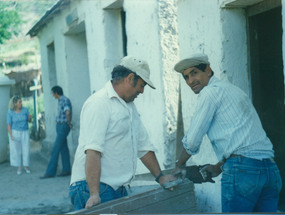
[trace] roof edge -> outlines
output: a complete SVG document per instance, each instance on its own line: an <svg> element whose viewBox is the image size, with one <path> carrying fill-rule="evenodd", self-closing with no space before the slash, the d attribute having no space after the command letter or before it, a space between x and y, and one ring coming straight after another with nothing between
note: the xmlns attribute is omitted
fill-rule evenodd
<svg viewBox="0 0 285 215"><path fill-rule="evenodd" d="M48 10L46 12L36 24L28 31L26 35L30 35L32 37L36 36L43 27L51 20L52 16L60 12L61 9L66 6L70 4L70 0L60 0L56 3Z"/></svg>

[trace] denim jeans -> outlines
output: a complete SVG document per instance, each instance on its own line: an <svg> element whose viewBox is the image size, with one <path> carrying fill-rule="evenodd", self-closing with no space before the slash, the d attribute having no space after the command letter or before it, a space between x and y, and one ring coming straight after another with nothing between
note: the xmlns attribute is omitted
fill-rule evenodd
<svg viewBox="0 0 285 215"><path fill-rule="evenodd" d="M67 137L70 131L70 126L67 123L63 124L56 124L56 132L57 134L55 142L52 151L51 157L45 174L49 176L55 176L56 174L58 162L59 154L61 155L62 163L62 171L63 173L72 171L71 170L70 163L70 158L69 151L67 143Z"/></svg>
<svg viewBox="0 0 285 215"><path fill-rule="evenodd" d="M258 160L239 156L237 157L228 159L222 167L223 173L221 181L222 185L222 212L277 212L277 210L279 195L282 185L279 169L273 159L268 159Z"/></svg>
<svg viewBox="0 0 285 215"><path fill-rule="evenodd" d="M87 183L85 179L84 181L82 181L76 182L71 185L69 189L69 195L71 199L71 201L74 206L74 210L79 210L84 208L86 203L89 198L89 188ZM100 183L100 193L101 203L102 203L115 199L122 197L127 196L127 192L126 188L122 186L116 190L115 190L110 186L106 184L102 183Z"/></svg>

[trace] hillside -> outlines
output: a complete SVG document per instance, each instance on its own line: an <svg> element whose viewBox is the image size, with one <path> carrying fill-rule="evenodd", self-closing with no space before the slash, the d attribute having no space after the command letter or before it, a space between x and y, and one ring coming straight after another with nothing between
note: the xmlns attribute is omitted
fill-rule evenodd
<svg viewBox="0 0 285 215"><path fill-rule="evenodd" d="M58 1L56 0L15 0L11 1L12 9L17 11L21 18L22 22L20 29L17 36L14 35L11 39L0 46L0 69L2 73L7 73L13 68L14 71L20 70L24 67L25 69L30 68L40 68L40 63L39 44L37 38L31 38L28 36L26 36L27 33L32 27L45 13L49 9ZM0 0L0 5L7 1L5 0Z"/></svg>

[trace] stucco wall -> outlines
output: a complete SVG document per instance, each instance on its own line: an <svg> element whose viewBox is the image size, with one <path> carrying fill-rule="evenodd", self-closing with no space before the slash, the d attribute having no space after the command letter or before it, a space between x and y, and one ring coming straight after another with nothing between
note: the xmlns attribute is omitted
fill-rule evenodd
<svg viewBox="0 0 285 215"><path fill-rule="evenodd" d="M68 27L66 23L66 16L69 15L76 7L78 15L78 23L82 23L85 19L84 9L84 5L81 6L77 5L78 1L73 1L70 5L63 10L50 21L47 26L43 28L39 35L41 51L43 82L43 87L45 94L44 100L46 116L46 130L47 136L43 143L43 152L50 152L56 136L55 127L55 119L57 112L57 100L52 95L50 89L56 84L62 87L64 92L64 95L70 98L73 108L73 120L72 118L73 127L68 138L68 143L72 160L78 143L79 125L79 117L81 108L86 98L91 94L89 72L88 67L87 50L85 38L85 31L84 27L79 31L83 31L79 34L75 34L71 32L77 26ZM47 46L52 43L54 43L55 69L56 82L50 79L50 74L48 73L54 72L50 66L51 62L48 62L48 50ZM76 50L76 45L80 47L85 45L86 46ZM87 56L84 59L79 61L83 56Z"/></svg>
<svg viewBox="0 0 285 215"><path fill-rule="evenodd" d="M130 55L136 56L145 60L149 63L151 74L151 79L156 87L155 91L148 86L145 87L144 93L135 100L135 103L140 114L143 122L149 134L150 139L157 149L157 157L162 167L163 160L164 131L163 124L163 119L165 111L163 96L163 91L161 71L160 67L161 63L159 47L159 35L157 30L158 26L157 7L156 1L152 0L144 1L136 1L128 0L124 2L124 8L126 12L126 30L128 41L127 51L129 56ZM139 161L137 172L147 172L147 170Z"/></svg>
<svg viewBox="0 0 285 215"><path fill-rule="evenodd" d="M173 168L175 163L177 127L178 102L179 84L179 74L175 72L173 68L175 64L179 59L179 53L177 23L177 0L158 0L158 15L159 25L158 29L160 38L161 60L161 65L160 65L162 76L162 83L163 85L162 90L164 98L165 110L163 114L164 142L164 161L163 163L165 168Z"/></svg>
<svg viewBox="0 0 285 215"><path fill-rule="evenodd" d="M109 8L105 1L71 1L70 5L55 16L39 34L42 58L43 82L45 98L47 137L44 143L49 150L52 146L55 136L55 119L57 102L49 92L52 85L49 80L48 50L47 45L54 41L55 53L55 63L57 84L63 87L64 92L76 107L73 114L74 128L69 136L69 146L72 159L78 143L79 118L82 101L78 103L77 98L85 97L87 93L80 90L80 86L90 85L90 94L102 88L109 79L113 67L118 64L123 55L122 49L121 26L120 15L116 9ZM151 72L151 79L156 87L155 91L146 85L144 93L137 98L135 103L150 137L151 142L155 144L157 151L157 156L162 168L165 159L164 148L169 143L173 146L175 141L176 118L179 80L178 75L173 72L173 66L178 59L177 35L175 19L176 14L174 0L168 0L169 4L161 1L159 6L160 10L158 15L158 2L154 0L141 1L125 0L123 6L126 13L127 54L146 60L149 64ZM77 26L67 27L65 17L76 9L78 17L77 23L85 23L84 31L86 39L86 50L82 49L77 53L72 55L70 52L74 52L73 41L80 45L76 40L76 36L70 36ZM83 68L89 70L89 84L86 78L76 82L81 73L76 57L81 58L86 52L88 60L84 61ZM138 161L137 174L149 171ZM173 151L170 147L167 151ZM77 72L74 67L78 68Z"/></svg>

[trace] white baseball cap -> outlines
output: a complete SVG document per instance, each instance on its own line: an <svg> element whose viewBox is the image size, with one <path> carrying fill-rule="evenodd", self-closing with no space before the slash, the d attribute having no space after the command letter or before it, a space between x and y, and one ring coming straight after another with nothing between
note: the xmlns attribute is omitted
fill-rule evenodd
<svg viewBox="0 0 285 215"><path fill-rule="evenodd" d="M155 89L154 85L153 84L150 80L150 70L147 62L136 58L131 56L126 56L121 60L120 65L123 66L128 69L135 73L143 79L151 88Z"/></svg>

